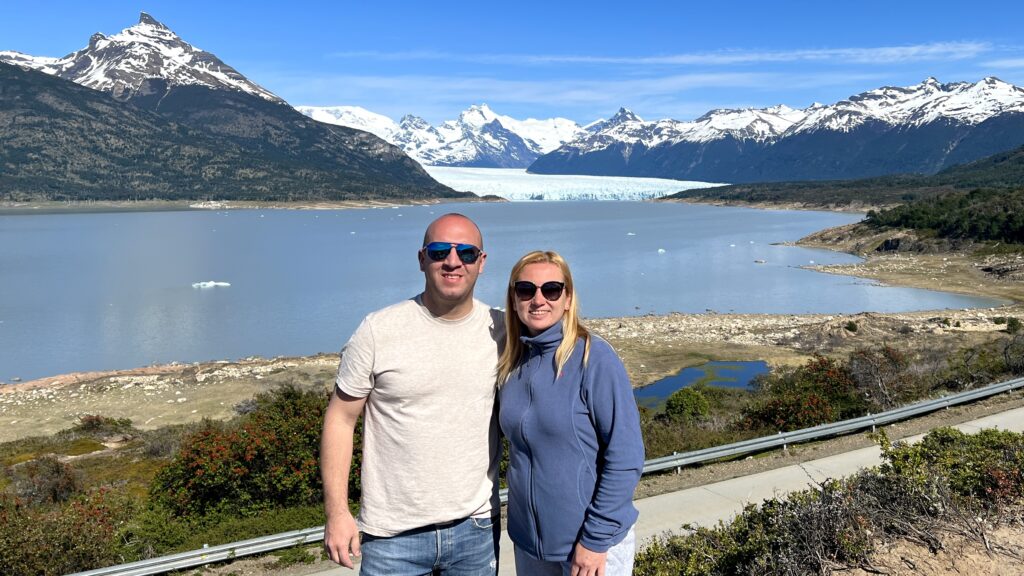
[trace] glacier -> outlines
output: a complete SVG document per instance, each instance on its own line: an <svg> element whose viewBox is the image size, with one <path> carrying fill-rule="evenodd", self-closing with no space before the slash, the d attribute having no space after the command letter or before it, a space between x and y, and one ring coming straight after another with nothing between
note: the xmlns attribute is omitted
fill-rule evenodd
<svg viewBox="0 0 1024 576"><path fill-rule="evenodd" d="M523 169L472 168L456 167L424 166L425 170L436 180L459 191L468 191L481 195L495 195L510 201L577 201L648 200L688 189L704 188L725 185L721 183L714 183L653 178L591 176L579 175L544 175L528 173Z"/></svg>

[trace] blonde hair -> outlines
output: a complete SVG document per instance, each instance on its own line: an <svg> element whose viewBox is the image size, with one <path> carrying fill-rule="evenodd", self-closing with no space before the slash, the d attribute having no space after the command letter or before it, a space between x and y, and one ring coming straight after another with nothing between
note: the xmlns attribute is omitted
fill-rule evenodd
<svg viewBox="0 0 1024 576"><path fill-rule="evenodd" d="M530 264L547 263L556 265L562 273L565 284L563 297L571 296L571 300L561 320L563 335L563 339L556 350L555 355L556 374L560 375L564 367L576 346L578 337L584 339L583 363L585 367L589 357L591 339L589 332L580 322L578 312L578 299L575 294L573 280L568 264L558 253L551 251L533 251L523 256L512 268L508 285L506 289L505 318L506 331L505 346L498 363L498 386L503 385L517 368L522 361L524 346L520 338L523 333L523 326L516 311L517 301L513 285L524 268Z"/></svg>

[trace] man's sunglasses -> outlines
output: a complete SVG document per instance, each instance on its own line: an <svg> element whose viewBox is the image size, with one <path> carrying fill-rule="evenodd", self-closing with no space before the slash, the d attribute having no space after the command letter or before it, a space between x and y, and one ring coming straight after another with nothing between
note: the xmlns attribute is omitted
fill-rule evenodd
<svg viewBox="0 0 1024 576"><path fill-rule="evenodd" d="M444 242L430 242L423 247L424 252L430 260L438 262L446 260L452 249L454 248L460 261L466 264L472 264L476 262L481 254L481 250L477 247L471 244L463 244Z"/></svg>
<svg viewBox="0 0 1024 576"><path fill-rule="evenodd" d="M533 299L539 287L543 297L549 301L556 301L561 298L565 284L562 282L553 281L545 282L540 286L528 281L517 281L512 284L516 295L520 300L525 301Z"/></svg>

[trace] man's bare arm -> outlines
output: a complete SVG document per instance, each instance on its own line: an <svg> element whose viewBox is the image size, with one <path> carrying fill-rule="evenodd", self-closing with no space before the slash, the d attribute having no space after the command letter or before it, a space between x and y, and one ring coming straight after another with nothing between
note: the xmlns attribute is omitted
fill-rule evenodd
<svg viewBox="0 0 1024 576"><path fill-rule="evenodd" d="M358 528L349 508L348 497L349 472L352 460L355 425L363 410L366 398L353 398L336 389L326 410L322 436L320 456L327 522L325 527L324 544L327 553L331 560L348 568L353 568L352 556L360 556L360 548Z"/></svg>

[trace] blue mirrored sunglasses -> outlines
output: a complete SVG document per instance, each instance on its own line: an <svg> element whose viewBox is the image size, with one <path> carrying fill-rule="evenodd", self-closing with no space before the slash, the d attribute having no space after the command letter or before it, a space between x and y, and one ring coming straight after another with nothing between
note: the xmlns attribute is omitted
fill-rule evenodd
<svg viewBox="0 0 1024 576"><path fill-rule="evenodd" d="M466 244L443 242L432 242L425 245L423 249L429 259L436 262L445 261L453 248L454 248L460 261L466 264L471 264L476 262L482 253L479 248L471 244Z"/></svg>

